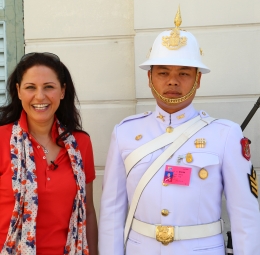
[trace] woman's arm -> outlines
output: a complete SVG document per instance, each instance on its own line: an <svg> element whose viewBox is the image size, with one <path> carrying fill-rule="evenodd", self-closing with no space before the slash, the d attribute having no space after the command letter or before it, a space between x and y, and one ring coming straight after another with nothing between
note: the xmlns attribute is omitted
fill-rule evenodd
<svg viewBox="0 0 260 255"><path fill-rule="evenodd" d="M91 183L86 184L86 229L87 240L89 249L89 254L92 255L98 255L98 247L97 249L98 242L98 238L97 223L95 210L93 202L93 182L89 182Z"/></svg>

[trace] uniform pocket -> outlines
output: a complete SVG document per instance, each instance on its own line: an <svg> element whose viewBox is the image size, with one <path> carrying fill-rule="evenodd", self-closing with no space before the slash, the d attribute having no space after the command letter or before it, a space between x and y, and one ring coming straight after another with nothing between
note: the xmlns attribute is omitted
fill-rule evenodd
<svg viewBox="0 0 260 255"><path fill-rule="evenodd" d="M140 245L141 243L141 242L133 238L129 237L128 239L128 243L129 242L136 245Z"/></svg>
<svg viewBox="0 0 260 255"><path fill-rule="evenodd" d="M207 246L197 247L192 250L195 252L212 252L216 250L217 251L222 250L224 249L224 245L222 244L216 244L218 245Z"/></svg>
<svg viewBox="0 0 260 255"><path fill-rule="evenodd" d="M193 152L195 153L191 153L192 157L192 162L187 162L186 157L183 158L183 162L185 165L192 166L196 166L200 168L213 165L218 165L219 163L219 159L218 155L210 153L202 152L204 153L198 152Z"/></svg>

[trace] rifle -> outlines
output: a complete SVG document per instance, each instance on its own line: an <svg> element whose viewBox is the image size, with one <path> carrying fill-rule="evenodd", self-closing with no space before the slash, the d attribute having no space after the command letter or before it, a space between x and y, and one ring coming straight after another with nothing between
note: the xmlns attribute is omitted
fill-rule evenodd
<svg viewBox="0 0 260 255"><path fill-rule="evenodd" d="M227 234L228 238L226 251L227 253L227 255L233 255L233 249L232 240L231 231L228 231Z"/></svg>
<svg viewBox="0 0 260 255"><path fill-rule="evenodd" d="M257 101L254 105L253 107L243 122L241 126L242 131L244 131L245 128L248 124L260 106L260 96ZM227 255L233 255L233 251L232 238L231 233L229 230L227 233L228 238L227 245ZM251 143L250 139L249 142Z"/></svg>
<svg viewBox="0 0 260 255"><path fill-rule="evenodd" d="M247 125L250 121L253 116L260 106L260 96L255 104L245 119L241 126L242 131L244 130Z"/></svg>

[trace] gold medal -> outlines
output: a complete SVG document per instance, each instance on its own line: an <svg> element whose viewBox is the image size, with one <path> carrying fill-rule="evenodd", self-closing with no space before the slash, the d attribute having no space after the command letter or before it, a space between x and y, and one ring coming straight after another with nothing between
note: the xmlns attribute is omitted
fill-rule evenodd
<svg viewBox="0 0 260 255"><path fill-rule="evenodd" d="M173 128L170 126L166 128L166 132L168 133L172 133L173 132Z"/></svg>
<svg viewBox="0 0 260 255"><path fill-rule="evenodd" d="M189 163L191 163L193 160L192 154L191 153L187 153L186 156L186 161Z"/></svg>
<svg viewBox="0 0 260 255"><path fill-rule="evenodd" d="M205 179L208 177L208 171L206 169L202 168L202 170L201 168L198 174L200 178L204 180Z"/></svg>

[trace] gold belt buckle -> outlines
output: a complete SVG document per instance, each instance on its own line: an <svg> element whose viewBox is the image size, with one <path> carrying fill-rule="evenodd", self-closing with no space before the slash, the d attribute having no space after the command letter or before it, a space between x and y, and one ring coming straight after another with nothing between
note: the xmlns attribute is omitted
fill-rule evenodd
<svg viewBox="0 0 260 255"><path fill-rule="evenodd" d="M164 245L168 245L171 241L172 243L174 239L174 227L172 226L156 226L156 240L160 242Z"/></svg>

